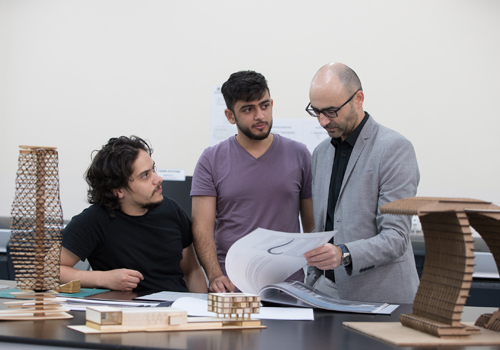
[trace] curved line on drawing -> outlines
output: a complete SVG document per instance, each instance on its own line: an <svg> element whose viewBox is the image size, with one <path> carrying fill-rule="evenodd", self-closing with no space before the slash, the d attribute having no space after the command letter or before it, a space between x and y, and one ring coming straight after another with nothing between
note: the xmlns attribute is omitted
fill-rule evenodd
<svg viewBox="0 0 500 350"><path fill-rule="evenodd" d="M277 248L285 246L289 244L295 240L293 239L290 240L290 241L284 244L278 246L272 247L267 250L268 253L274 255L279 255L283 253L283 252L276 253L272 252L272 250Z"/></svg>

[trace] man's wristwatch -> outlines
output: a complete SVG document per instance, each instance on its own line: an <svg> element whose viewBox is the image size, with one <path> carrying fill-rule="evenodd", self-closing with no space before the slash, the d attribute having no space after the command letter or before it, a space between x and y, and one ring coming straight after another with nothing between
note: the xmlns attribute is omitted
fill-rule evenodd
<svg viewBox="0 0 500 350"><path fill-rule="evenodd" d="M345 245L341 244L338 246L341 248L342 252L342 257L341 262L342 266L347 267L345 266L350 266L352 261L351 255L349 251Z"/></svg>

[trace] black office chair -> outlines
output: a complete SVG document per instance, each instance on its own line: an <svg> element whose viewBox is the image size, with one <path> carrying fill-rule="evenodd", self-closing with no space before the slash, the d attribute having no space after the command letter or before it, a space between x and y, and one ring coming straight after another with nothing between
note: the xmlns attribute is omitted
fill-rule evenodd
<svg viewBox="0 0 500 350"><path fill-rule="evenodd" d="M15 272L10 254L10 239L6 246L7 264L7 279L10 280L15 280Z"/></svg>

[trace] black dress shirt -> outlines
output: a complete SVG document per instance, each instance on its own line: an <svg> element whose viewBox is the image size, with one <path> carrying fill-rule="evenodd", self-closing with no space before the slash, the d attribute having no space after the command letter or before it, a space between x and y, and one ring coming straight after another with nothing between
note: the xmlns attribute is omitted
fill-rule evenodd
<svg viewBox="0 0 500 350"><path fill-rule="evenodd" d="M331 231L334 227L334 214L336 205L339 195L345 173L353 148L362 129L369 117L369 114L365 112L365 116L361 122L351 134L342 142L341 138L332 138L331 142L333 147L335 147L335 153L331 177L329 193L325 231Z"/></svg>
<svg viewBox="0 0 500 350"><path fill-rule="evenodd" d="M334 229L334 217L335 209L344 177L351 154L358 137L361 131L369 117L369 114L365 112L365 116L361 122L349 136L344 141L340 138L332 138L331 142L333 147L335 148L335 153L331 177L328 202L327 211L327 217L325 227L325 231L330 231ZM333 281L335 281L333 270L325 270L325 276ZM333 245L333 237L330 241Z"/></svg>

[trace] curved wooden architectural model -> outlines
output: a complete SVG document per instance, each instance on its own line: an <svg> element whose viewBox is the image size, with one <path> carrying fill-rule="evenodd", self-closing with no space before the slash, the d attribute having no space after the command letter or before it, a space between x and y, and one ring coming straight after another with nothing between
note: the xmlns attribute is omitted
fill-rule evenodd
<svg viewBox="0 0 500 350"><path fill-rule="evenodd" d="M413 197L394 201L381 207L381 213L405 215L418 215L420 220L425 238L426 253L423 273L413 306L413 313L401 315L400 320L403 325L430 334L444 338L451 337L464 337L478 333L479 329L461 324L461 316L471 285L474 266L474 246L470 226L477 230L488 246L500 271L500 207L488 202L470 199ZM500 310L492 314L483 315L475 322L477 326L500 332Z"/></svg>
<svg viewBox="0 0 500 350"><path fill-rule="evenodd" d="M19 307L23 310L5 310L12 314L18 311L19 319L35 317L32 319L67 318L72 316L63 312L62 308L54 296L56 293L51 291L59 288L60 278L60 249L62 238L63 218L59 194L58 155L55 147L20 146L19 163L16 180L16 191L11 214L12 218L11 227L10 250L11 257L14 267L17 287L29 292L17 297L34 297L36 301L32 311L15 303L10 307ZM11 317L2 312L0 317Z"/></svg>

